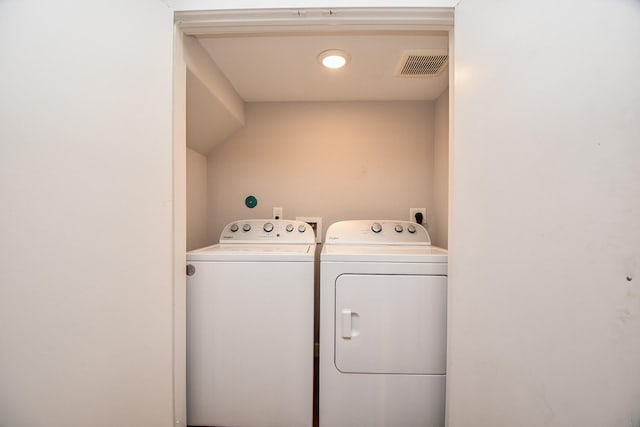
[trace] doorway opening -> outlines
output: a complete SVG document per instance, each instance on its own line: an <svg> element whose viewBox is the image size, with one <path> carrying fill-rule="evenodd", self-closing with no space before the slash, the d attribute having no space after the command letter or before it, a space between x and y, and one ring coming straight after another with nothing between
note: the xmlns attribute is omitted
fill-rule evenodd
<svg viewBox="0 0 640 427"><path fill-rule="evenodd" d="M330 9L274 9L234 11L175 12L174 117L174 233L175 239L174 370L176 423L186 425L186 327L185 250L216 243L221 229L230 221L247 218L272 218L272 209L279 207L284 218L309 217L321 218L326 227L337 220L387 217L397 219L409 219L409 208L426 207L426 222L435 245L446 247L448 233L450 100L452 73L453 8L338 8ZM433 75L403 76L397 72L408 56L436 56L445 52L449 64ZM344 70L325 70L318 64L318 56L328 49L342 49L350 55ZM245 196L257 195L257 207L250 210L244 205Z"/></svg>

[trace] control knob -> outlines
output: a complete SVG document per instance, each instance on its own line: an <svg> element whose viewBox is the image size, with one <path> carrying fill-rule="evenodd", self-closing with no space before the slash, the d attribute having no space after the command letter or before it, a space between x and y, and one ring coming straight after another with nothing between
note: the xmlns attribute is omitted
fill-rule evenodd
<svg viewBox="0 0 640 427"><path fill-rule="evenodd" d="M407 227L407 231L410 233L415 233L416 231L416 227L414 225L410 225Z"/></svg>
<svg viewBox="0 0 640 427"><path fill-rule="evenodd" d="M374 233L378 233L382 231L382 227L380 223L379 223L376 222L371 225L371 229Z"/></svg>
<svg viewBox="0 0 640 427"><path fill-rule="evenodd" d="M306 229L306 225L303 224L298 227L298 231L302 233L303 231L304 233Z"/></svg>
<svg viewBox="0 0 640 427"><path fill-rule="evenodd" d="M399 224L398 223L395 227L395 231L399 233L403 231L403 226Z"/></svg>
<svg viewBox="0 0 640 427"><path fill-rule="evenodd" d="M272 223L268 222L264 224L263 229L265 232L269 232L273 231L274 227L274 225Z"/></svg>
<svg viewBox="0 0 640 427"><path fill-rule="evenodd" d="M238 225L234 223L230 227L230 231L235 233L236 232L237 232L239 228Z"/></svg>
<svg viewBox="0 0 640 427"><path fill-rule="evenodd" d="M251 230L251 225L247 223L243 225L243 231L247 232Z"/></svg>
<svg viewBox="0 0 640 427"><path fill-rule="evenodd" d="M294 230L294 226L291 224L287 224L286 229L287 232L292 232Z"/></svg>

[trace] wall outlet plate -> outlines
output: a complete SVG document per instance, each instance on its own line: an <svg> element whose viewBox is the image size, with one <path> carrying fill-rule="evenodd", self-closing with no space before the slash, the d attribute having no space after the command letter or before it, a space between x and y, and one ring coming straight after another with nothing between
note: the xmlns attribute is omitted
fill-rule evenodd
<svg viewBox="0 0 640 427"><path fill-rule="evenodd" d="M308 223L313 229L315 233L316 239L316 243L322 243L322 217L296 217L296 220Z"/></svg>
<svg viewBox="0 0 640 427"><path fill-rule="evenodd" d="M409 219L409 221L416 223L417 223L415 216L416 216L416 213L421 213L423 218L422 223L422 225L426 227L426 208L410 208Z"/></svg>
<svg viewBox="0 0 640 427"><path fill-rule="evenodd" d="M273 207L273 211L272 218L278 220L283 219L283 208L281 207Z"/></svg>

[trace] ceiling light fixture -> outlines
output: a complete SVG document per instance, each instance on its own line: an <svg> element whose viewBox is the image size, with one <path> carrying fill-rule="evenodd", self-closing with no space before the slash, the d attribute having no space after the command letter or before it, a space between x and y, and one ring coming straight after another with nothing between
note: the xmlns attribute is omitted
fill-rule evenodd
<svg viewBox="0 0 640 427"><path fill-rule="evenodd" d="M332 69L337 69L341 68L346 65L349 61L350 57L345 51L336 49L332 49L321 52L318 56L318 62L322 64L324 67Z"/></svg>

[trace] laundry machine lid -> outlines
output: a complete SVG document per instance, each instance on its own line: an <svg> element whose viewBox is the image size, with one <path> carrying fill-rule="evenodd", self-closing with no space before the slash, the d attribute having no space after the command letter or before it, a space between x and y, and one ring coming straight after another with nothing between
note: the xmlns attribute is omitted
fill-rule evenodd
<svg viewBox="0 0 640 427"><path fill-rule="evenodd" d="M357 261L368 262L404 262L427 263L448 263L448 254L446 250L435 246L417 246L395 245L332 245L326 244L323 248L321 255L321 261L348 261L353 262Z"/></svg>
<svg viewBox="0 0 640 427"><path fill-rule="evenodd" d="M248 261L252 262L293 261L307 261L312 262L315 257L315 251L316 245L288 244L218 244L207 247L191 251L187 253L187 261Z"/></svg>

